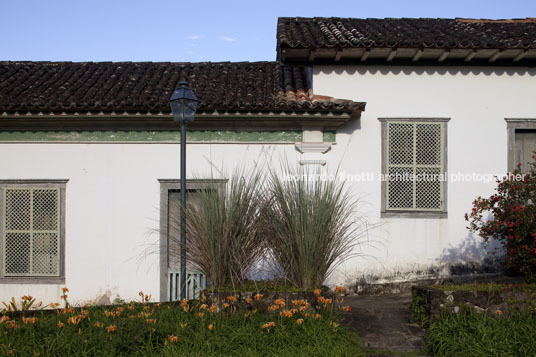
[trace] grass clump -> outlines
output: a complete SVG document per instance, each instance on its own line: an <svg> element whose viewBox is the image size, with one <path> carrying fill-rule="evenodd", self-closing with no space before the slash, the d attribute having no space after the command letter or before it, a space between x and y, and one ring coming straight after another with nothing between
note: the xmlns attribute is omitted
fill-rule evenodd
<svg viewBox="0 0 536 357"><path fill-rule="evenodd" d="M266 244L282 274L290 283L304 290L319 288L334 269L352 255L353 248L360 243L360 239L367 231L367 223L356 215L357 202L351 198L342 181L322 179L319 172L310 172L302 168L294 169L287 165L283 165L281 174L272 171L267 183L268 200L265 215L265 227L269 234Z"/></svg>
<svg viewBox="0 0 536 357"><path fill-rule="evenodd" d="M268 286L264 291L309 291L320 287L337 266L356 254L355 246L362 243L361 238L367 234L369 227L366 221L357 215L357 203L348 192L343 181L322 179L318 172L309 172L300 166L296 170L287 163L279 174L272 168L268 177L263 176L264 171L255 166L252 170L236 169L226 184L208 186L193 193L184 210L186 214L185 230L187 243L183 248L179 242L180 222L169 222L179 228L174 230L170 253L173 258L178 258L182 249L186 252L188 264L204 273L210 285L209 289L233 291L242 290L245 279L257 276L273 276L280 279L285 283ZM259 291L258 285L250 291Z"/></svg>
<svg viewBox="0 0 536 357"><path fill-rule="evenodd" d="M241 284L256 262L263 256L264 248L264 238L259 220L261 216L261 210L264 204L264 199L261 193L263 182L261 171L256 169L249 171L242 169L237 169L232 175L227 184L220 187L210 187L197 191L185 208L186 216L186 228L187 243L185 247L188 262L204 273L213 286L235 285Z"/></svg>
<svg viewBox="0 0 536 357"><path fill-rule="evenodd" d="M460 314L444 313L439 319L432 321L426 333L425 340L428 352L436 356L536 356L536 342L534 338L536 331L536 317L530 313L514 314L504 318L493 317L486 314L479 314L470 312Z"/></svg>

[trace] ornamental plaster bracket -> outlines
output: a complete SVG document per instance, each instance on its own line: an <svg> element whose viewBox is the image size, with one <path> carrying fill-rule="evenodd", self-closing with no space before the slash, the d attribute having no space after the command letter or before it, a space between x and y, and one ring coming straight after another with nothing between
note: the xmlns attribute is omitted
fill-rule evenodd
<svg viewBox="0 0 536 357"><path fill-rule="evenodd" d="M323 142L323 127L304 127L303 132L302 143L295 143L295 149L302 155L299 161L300 165L317 165L326 166L327 161L323 154L327 153L331 148L332 144Z"/></svg>

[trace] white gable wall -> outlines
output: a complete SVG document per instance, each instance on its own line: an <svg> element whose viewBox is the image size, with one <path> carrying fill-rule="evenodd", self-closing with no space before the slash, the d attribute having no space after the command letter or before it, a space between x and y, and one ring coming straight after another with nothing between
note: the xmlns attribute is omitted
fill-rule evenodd
<svg viewBox="0 0 536 357"><path fill-rule="evenodd" d="M367 106L359 123L351 123L337 132L337 145L327 154L332 168L340 164L339 172L357 174L363 172L381 173L381 132L379 118L422 118L451 118L447 125L447 168L449 175L456 173L505 173L507 169L507 135L505 118L536 118L536 70L524 68L356 66L313 66L313 92L335 97L367 102ZM465 227L464 214L470 211L472 200L479 195L485 196L492 193L496 183L470 182L449 182L447 191L448 219L379 218L381 203L381 185L377 178L373 182L350 183L352 189L366 204L367 218L382 225L371 232L370 239L377 241L375 248L364 249L370 259L356 259L346 265L333 281L344 279L351 282L363 275L391 277L400 273L414 273L461 258L478 260L482 257L481 238L471 236Z"/></svg>

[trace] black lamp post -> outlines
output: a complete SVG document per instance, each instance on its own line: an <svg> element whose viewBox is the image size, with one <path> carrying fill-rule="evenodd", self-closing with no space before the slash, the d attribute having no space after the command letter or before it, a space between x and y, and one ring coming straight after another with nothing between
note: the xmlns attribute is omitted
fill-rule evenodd
<svg viewBox="0 0 536 357"><path fill-rule="evenodd" d="M185 252L186 238L185 230L186 224L186 216L184 208L186 207L186 124L194 121L194 118L197 107L198 100L186 81L181 81L178 88L175 90L170 99L170 105L174 120L180 124L181 135L180 136L180 196L181 200L180 229L181 234L180 237L181 248L180 259L180 299L186 299L186 250Z"/></svg>

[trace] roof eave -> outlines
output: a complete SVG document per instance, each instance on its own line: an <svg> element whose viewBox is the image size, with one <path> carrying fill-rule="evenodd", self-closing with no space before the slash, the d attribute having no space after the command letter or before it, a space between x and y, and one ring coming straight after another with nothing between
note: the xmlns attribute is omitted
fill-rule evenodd
<svg viewBox="0 0 536 357"><path fill-rule="evenodd" d="M536 66L536 49L528 48L481 48L477 49L469 48L410 47L298 47L292 47L283 44L278 47L278 54L280 61L289 64L376 64L385 65L394 64L417 65L471 65Z"/></svg>
<svg viewBox="0 0 536 357"><path fill-rule="evenodd" d="M142 112L90 112L86 111L74 112L5 111L0 113L0 130L18 131L35 130L54 130L58 131L81 130L174 130L178 128L178 124L174 122L169 112L148 111ZM313 110L288 109L284 110L256 111L216 111L202 111L196 114L195 121L188 126L190 130L243 130L247 131L280 130L301 130L304 126L313 124L326 130L335 130L349 121L359 119L361 113L365 108L365 103L355 103L353 107L347 107L343 109Z"/></svg>

